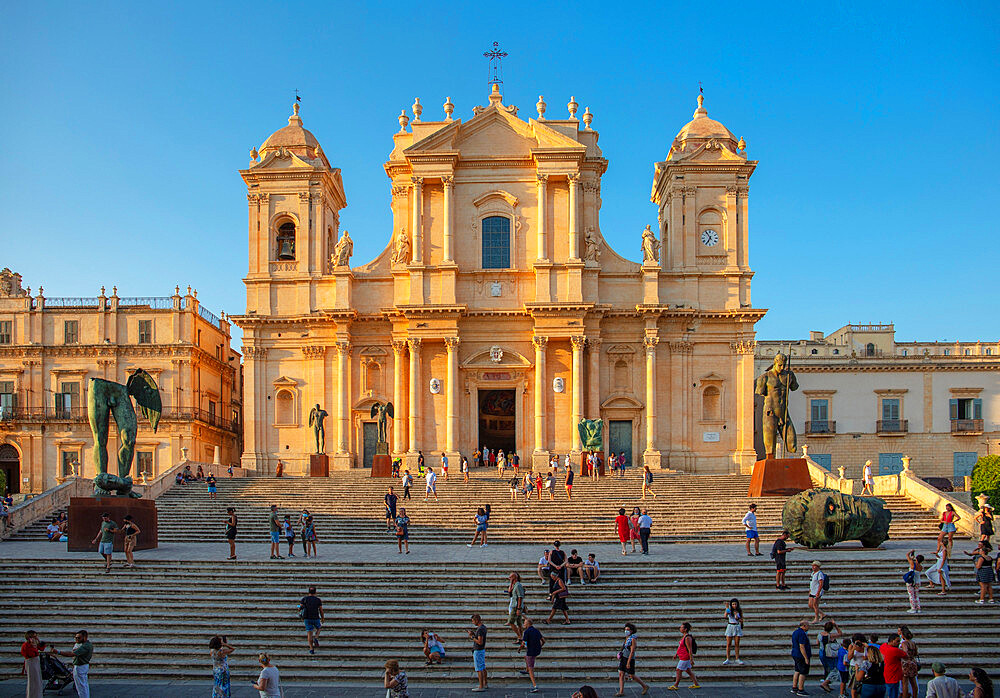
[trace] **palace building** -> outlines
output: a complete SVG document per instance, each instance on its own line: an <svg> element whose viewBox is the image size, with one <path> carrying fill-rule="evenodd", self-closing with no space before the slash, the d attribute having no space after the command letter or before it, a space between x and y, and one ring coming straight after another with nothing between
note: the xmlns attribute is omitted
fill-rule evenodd
<svg viewBox="0 0 1000 698"><path fill-rule="evenodd" d="M340 224L340 210L347 206L344 177L303 122L296 104L287 124L265 140L241 174L249 195L247 313L232 319L244 332L246 421L243 466L269 474L281 459L290 474L308 473L308 455L316 450L307 417L317 403L326 411L326 449L334 468L367 467L377 445L373 403L392 401L395 415L389 431L389 451L412 464L420 451L434 464L445 451L452 461L482 446L516 451L523 461L541 465L553 454L580 453L577 425L583 418L604 420L605 451L625 452L631 464L695 473L749 472L755 460L753 434L754 325L766 311L751 306L748 249L748 185L757 163L747 158L745 142L709 116L700 95L694 117L664 147L665 159L652 165L650 228L634 232L634 250L642 250L643 263L631 262L611 248L602 232L616 224L600 220L602 177L609 166L588 108L582 114L571 97L566 116L555 116L540 97L535 118L523 118L494 85L486 105L475 107L469 120L456 118L449 98L439 119L425 121L419 99L400 119L385 169L392 216L391 230L352 230L354 237L382 237L386 248L372 260L354 265L352 237Z"/></svg>

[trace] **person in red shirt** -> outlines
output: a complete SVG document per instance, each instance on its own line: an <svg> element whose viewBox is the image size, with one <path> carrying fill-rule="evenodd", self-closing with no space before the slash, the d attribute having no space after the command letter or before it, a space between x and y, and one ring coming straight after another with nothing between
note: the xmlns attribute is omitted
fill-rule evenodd
<svg viewBox="0 0 1000 698"><path fill-rule="evenodd" d="M884 675L886 687L885 698L899 698L903 677L902 660L908 656L906 651L899 648L901 638L897 633L890 636L887 642L882 644L879 649L884 659Z"/></svg>
<svg viewBox="0 0 1000 698"><path fill-rule="evenodd" d="M622 554L627 556L626 547L626 542L630 540L630 530L629 519L624 508L620 508L618 515L615 519L615 524L618 536L622 546Z"/></svg>
<svg viewBox="0 0 1000 698"><path fill-rule="evenodd" d="M20 652L24 658L24 668L28 682L26 695L30 697L34 696L41 697L43 693L43 680L40 663L40 655L46 648L45 643L41 642L35 631L27 631L25 635L25 641L21 647Z"/></svg>

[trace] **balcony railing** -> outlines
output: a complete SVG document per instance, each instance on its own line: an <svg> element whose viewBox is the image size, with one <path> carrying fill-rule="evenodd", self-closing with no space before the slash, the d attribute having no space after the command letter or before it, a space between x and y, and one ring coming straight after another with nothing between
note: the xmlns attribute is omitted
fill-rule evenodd
<svg viewBox="0 0 1000 698"><path fill-rule="evenodd" d="M119 308L129 307L132 308L136 307L163 310L168 310L173 309L173 298L168 296L162 297L123 297L119 299L118 304Z"/></svg>
<svg viewBox="0 0 1000 698"><path fill-rule="evenodd" d="M832 435L836 434L836 421L832 420L822 420L818 421L806 421L805 426L807 435Z"/></svg>
<svg viewBox="0 0 1000 698"><path fill-rule="evenodd" d="M50 421L89 422L87 406L76 406L68 408L51 406L43 408L29 408L18 406L0 406L0 426L22 423L37 423ZM161 418L165 421L179 422L190 421L198 421L234 433L240 433L240 424L238 420L205 410L194 408L164 406Z"/></svg>
<svg viewBox="0 0 1000 698"><path fill-rule="evenodd" d="M97 308L101 307L101 298L97 297L53 297L44 299L46 308Z"/></svg>
<svg viewBox="0 0 1000 698"><path fill-rule="evenodd" d="M199 304L198 308L198 312L201 317L214 325L218 327L220 323L220 318L209 310L203 306Z"/></svg>
<svg viewBox="0 0 1000 698"><path fill-rule="evenodd" d="M876 431L881 434L906 434L908 431L908 420L897 420L877 420L876 425Z"/></svg>
<svg viewBox="0 0 1000 698"><path fill-rule="evenodd" d="M984 428L984 420L980 419L951 419L951 433L982 433Z"/></svg>

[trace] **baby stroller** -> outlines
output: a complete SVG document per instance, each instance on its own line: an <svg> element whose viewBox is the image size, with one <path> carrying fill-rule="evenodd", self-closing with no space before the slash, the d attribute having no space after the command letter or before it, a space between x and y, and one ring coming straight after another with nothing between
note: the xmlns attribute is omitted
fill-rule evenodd
<svg viewBox="0 0 1000 698"><path fill-rule="evenodd" d="M60 691L68 685L73 683L73 672L59 659L55 655L44 654L40 654L40 666L43 679L46 683L44 689L45 691L51 690Z"/></svg>

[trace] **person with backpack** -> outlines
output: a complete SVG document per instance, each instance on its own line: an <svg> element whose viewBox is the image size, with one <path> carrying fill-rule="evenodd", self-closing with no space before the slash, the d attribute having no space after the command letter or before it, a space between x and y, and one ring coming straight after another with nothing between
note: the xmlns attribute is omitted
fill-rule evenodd
<svg viewBox="0 0 1000 698"><path fill-rule="evenodd" d="M619 689L615 696L624 696L624 683L626 677L642 686L642 694L645 695L649 689L649 685L636 675L635 668L635 658L637 646L637 629L633 623L629 622L623 627L626 636L621 649L617 655L618 661Z"/></svg>
<svg viewBox="0 0 1000 698"><path fill-rule="evenodd" d="M825 623L823 629L817 636L820 657L824 672L824 678L820 684L820 688L826 692L832 692L831 682L839 679L838 660L839 643L837 639L842 637L843 633L835 621L830 620Z"/></svg>
<svg viewBox="0 0 1000 698"><path fill-rule="evenodd" d="M909 569L903 576L903 580L906 585L910 607L908 613L919 614L921 610L919 596L919 590L921 582L921 572L923 569L922 564L924 560L924 555L915 555L915 550L912 550L907 553L907 558L909 565Z"/></svg>
<svg viewBox="0 0 1000 698"><path fill-rule="evenodd" d="M309 654L315 654L315 647L319 647L319 637L322 624L325 618L321 600L317 595L316 586L309 586L307 595L300 599L299 606L300 618L302 618L307 632L307 644Z"/></svg>
<svg viewBox="0 0 1000 698"><path fill-rule="evenodd" d="M811 623L818 623L826 617L824 613L821 612L820 607L822 596L829 587L829 578L825 573L821 571L821 562L814 560L811 565L812 573L810 580L810 586L808 607L813 611L814 615Z"/></svg>
<svg viewBox="0 0 1000 698"><path fill-rule="evenodd" d="M651 489L653 478L652 472L647 464L643 470L642 493L641 499L645 500L647 492L655 499L657 495Z"/></svg>
<svg viewBox="0 0 1000 698"><path fill-rule="evenodd" d="M791 656L793 660L794 668L791 693L799 696L810 695L804 690L805 680L809 673L811 657L811 645L808 634L810 624L809 620L802 620L791 636Z"/></svg>
<svg viewBox="0 0 1000 698"><path fill-rule="evenodd" d="M690 676L692 683L689 687L695 689L701 688L693 670L694 662L694 656L697 652L697 643L691 632L691 626L690 622L683 622L679 628L681 636L677 650L674 655L677 660L675 681L667 690L679 690L679 683L684 672Z"/></svg>

